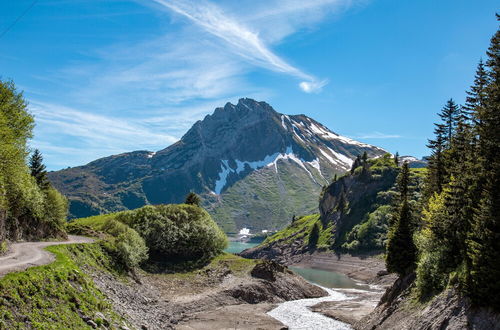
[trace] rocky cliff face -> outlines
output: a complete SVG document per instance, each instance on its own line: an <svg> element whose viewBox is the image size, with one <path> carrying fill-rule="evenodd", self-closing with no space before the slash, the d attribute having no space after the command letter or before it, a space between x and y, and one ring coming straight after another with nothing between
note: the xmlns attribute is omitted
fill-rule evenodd
<svg viewBox="0 0 500 330"><path fill-rule="evenodd" d="M103 158L83 166L50 173L49 177L55 186L71 200L70 212L73 218L139 207L146 204L171 203L181 202L190 190L202 195L206 206L227 231L233 231L245 226L255 229L277 229L295 213L304 213L315 208L317 194L335 173L342 173L349 169L355 156L366 152L372 157L383 155L384 150L337 135L316 121L304 115L290 116L278 113L269 104L249 99L242 99L235 105L228 103L196 123L178 142L158 152L139 151Z"/></svg>
<svg viewBox="0 0 500 330"><path fill-rule="evenodd" d="M383 213L378 210L381 206L385 213L390 209L389 205L395 192L393 190L398 170L389 154L378 159L368 160L366 167L360 166L350 174L342 176L323 189L320 196L318 208L319 214L303 217L295 220L289 226L270 237L260 245L252 249L244 251L241 255L250 258L267 258L287 264L291 260L295 260L301 255L307 254L315 250L324 250L331 249L336 250L345 249L354 235L360 248L366 247L370 250L378 249L372 241L378 236L386 236L387 226L385 215L381 219L380 223L371 224L364 230L366 238L351 234L355 227L369 222L372 212ZM309 236L315 223L319 229L319 239L315 246L309 245Z"/></svg>
<svg viewBox="0 0 500 330"><path fill-rule="evenodd" d="M399 170L395 167L387 166L376 172L368 170L366 174L359 170L357 174L345 176L334 182L326 188L320 198L319 207L320 216L324 227L333 223L332 230L333 235L332 244L338 247L345 242L345 235L356 225L360 223L365 217L369 213L377 208L377 198L381 203L390 201L380 201L379 193L387 191L393 186Z"/></svg>
<svg viewBox="0 0 500 330"><path fill-rule="evenodd" d="M431 330L450 329L470 329L487 330L500 329L500 315L485 308L473 308L470 301L453 288L449 288L426 303L417 303L413 300L411 292L414 281L415 274L411 274L403 278L399 278L386 292L373 312L355 324L353 328L361 330L390 329L403 329L414 330L427 329Z"/></svg>

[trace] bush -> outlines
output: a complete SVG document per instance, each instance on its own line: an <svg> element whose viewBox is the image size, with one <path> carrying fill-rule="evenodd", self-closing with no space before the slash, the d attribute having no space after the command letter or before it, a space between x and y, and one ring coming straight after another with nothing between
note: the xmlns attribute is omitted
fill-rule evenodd
<svg viewBox="0 0 500 330"><path fill-rule="evenodd" d="M127 225L112 218L108 218L101 229L106 233L112 236L103 242L104 247L111 253L116 255L121 263L126 267L130 269L135 267L148 258L148 249L143 238L133 229Z"/></svg>
<svg viewBox="0 0 500 330"><path fill-rule="evenodd" d="M227 238L206 211L199 207L185 204L175 205L146 206L136 210L118 214L117 219L127 224L136 230L144 239L150 250L151 256L160 261L172 262L205 259L209 259L218 254L227 246Z"/></svg>
<svg viewBox="0 0 500 330"><path fill-rule="evenodd" d="M365 221L353 227L347 236L346 241L342 246L344 248L351 251L359 249L369 250L376 249L384 249L387 237L387 233L391 207L388 205L379 206L374 212L369 213Z"/></svg>

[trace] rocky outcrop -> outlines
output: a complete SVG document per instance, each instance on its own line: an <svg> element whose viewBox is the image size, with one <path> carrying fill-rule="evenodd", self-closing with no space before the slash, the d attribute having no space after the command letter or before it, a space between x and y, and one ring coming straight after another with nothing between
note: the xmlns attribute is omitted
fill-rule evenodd
<svg viewBox="0 0 500 330"><path fill-rule="evenodd" d="M392 167L386 166L382 170L374 172L367 170L366 172L360 171L357 174L344 176L331 184L324 190L319 202L319 208L321 219L324 227L331 223L333 224L333 229L334 239L333 244L338 246L340 245L343 234L349 231L357 224L359 224L366 214L374 210L378 193L382 191L386 191L394 185L398 170L396 167Z"/></svg>
<svg viewBox="0 0 500 330"><path fill-rule="evenodd" d="M281 239L270 244L261 245L242 251L239 255L245 258L254 259L262 259L271 260L283 265L291 264L300 260L302 256L309 252L312 252L307 245L303 245L301 240L298 240L290 244Z"/></svg>
<svg viewBox="0 0 500 330"><path fill-rule="evenodd" d="M411 292L415 277L415 273L398 279L393 285L388 288L374 311L354 325L355 329L364 330L387 329L396 329L419 330L424 329L433 330L450 329L454 330L463 329L488 330L500 329L500 314L484 308L474 308L469 299L463 296L454 288L448 289L425 303L417 303L412 296Z"/></svg>
<svg viewBox="0 0 500 330"><path fill-rule="evenodd" d="M276 112L269 104L249 99L240 99L236 105L228 103L196 123L178 142L158 152L138 151L103 158L82 166L49 173L49 177L53 184L69 198L71 216L80 217L140 207L146 204L175 203L181 202L190 190L203 195L206 207L228 231L245 226L256 229L278 229L295 214L303 214L315 208L317 194L335 173L343 173L350 168L353 159L364 152L373 157L383 155L385 150L340 136L314 120L304 115L286 115Z"/></svg>

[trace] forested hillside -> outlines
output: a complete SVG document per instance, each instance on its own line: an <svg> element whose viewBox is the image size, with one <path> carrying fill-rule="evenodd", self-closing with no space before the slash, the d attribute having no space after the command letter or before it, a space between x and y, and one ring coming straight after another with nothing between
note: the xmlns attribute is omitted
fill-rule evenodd
<svg viewBox="0 0 500 330"><path fill-rule="evenodd" d="M280 258L284 260L289 256L317 251L332 250L339 252L359 253L366 252L383 252L386 244L388 229L395 210L393 204L397 196L396 185L396 178L400 170L398 158L387 154L377 159L368 159L366 155L358 157L355 161L351 171L340 177L336 177L330 185L324 187L319 198L319 214L297 218L289 226L270 237L259 247L245 252L244 255L251 257ZM421 168L411 168L410 177L411 204L414 206L418 204L422 188L425 169Z"/></svg>
<svg viewBox="0 0 500 330"><path fill-rule="evenodd" d="M34 126L34 120L27 108L27 103L24 99L22 93L17 91L13 82L9 81L0 81L0 244L5 248L4 240L38 239L50 237L65 237L63 226L66 219L67 209L66 199L48 183L41 156L38 152L33 154L28 165L29 148L27 143L31 137Z"/></svg>
<svg viewBox="0 0 500 330"><path fill-rule="evenodd" d="M398 198L388 237L386 261L388 271L399 273L399 279L386 294L373 314L361 323L359 328L368 329L395 327L420 328L425 324L439 324L443 327L460 327L487 329L497 328L500 320L500 252L500 29L491 40L486 62L479 62L473 84L467 92L466 102L462 107L449 99L439 114L441 121L435 124L434 136L427 145L432 150L422 198L418 205L410 205L409 200L409 172L407 166L403 166L398 179ZM422 304L422 308L415 308L415 302ZM427 306L427 311L420 313Z"/></svg>
<svg viewBox="0 0 500 330"><path fill-rule="evenodd" d="M401 198L399 216L392 229L390 242L403 239L412 241L414 236L414 246L409 246L407 250L417 250L413 254L413 262L404 267L400 267L401 254L408 252L388 249L388 266L396 270L403 276L416 271L416 289L420 297L425 298L450 286L456 286L463 292L470 296L476 304L490 306L500 310L500 283L498 279L500 275L500 126L500 29L492 38L486 62L479 61L474 82L467 94L466 105L460 106L450 99L440 113L441 122L435 124L435 137L428 142L432 152L430 159L420 223L414 234L401 228L414 221L406 211L405 180L401 181Z"/></svg>

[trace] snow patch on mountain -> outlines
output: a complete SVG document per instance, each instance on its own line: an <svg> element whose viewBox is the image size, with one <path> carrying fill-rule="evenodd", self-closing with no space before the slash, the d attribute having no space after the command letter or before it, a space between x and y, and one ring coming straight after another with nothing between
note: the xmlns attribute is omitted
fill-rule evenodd
<svg viewBox="0 0 500 330"><path fill-rule="evenodd" d="M287 128L284 122L284 115L281 115L281 124L284 129L287 130Z"/></svg>
<svg viewBox="0 0 500 330"><path fill-rule="evenodd" d="M342 142L347 144L356 145L362 147L373 147L373 146L360 142L351 139L331 132L324 128L320 127L312 122L310 122L310 126L309 127L310 129L313 133L318 135L325 139L330 140L338 140Z"/></svg>
<svg viewBox="0 0 500 330"><path fill-rule="evenodd" d="M263 160L257 161L247 161L235 160L236 168L229 167L229 160L221 160L221 169L218 175L218 179L215 183L214 193L220 196L220 194L227 183L227 179L230 173L234 173L238 174L245 170L246 166L250 167L253 171L261 168L274 166L276 173L278 173L278 160L291 160L297 164L305 171L306 171L311 178L315 183L319 184L306 166L306 163L318 171L322 178L326 180L321 173L321 169L318 158L311 161L307 161L295 155L291 146L286 148L285 153L275 153L271 155L267 155Z"/></svg>

